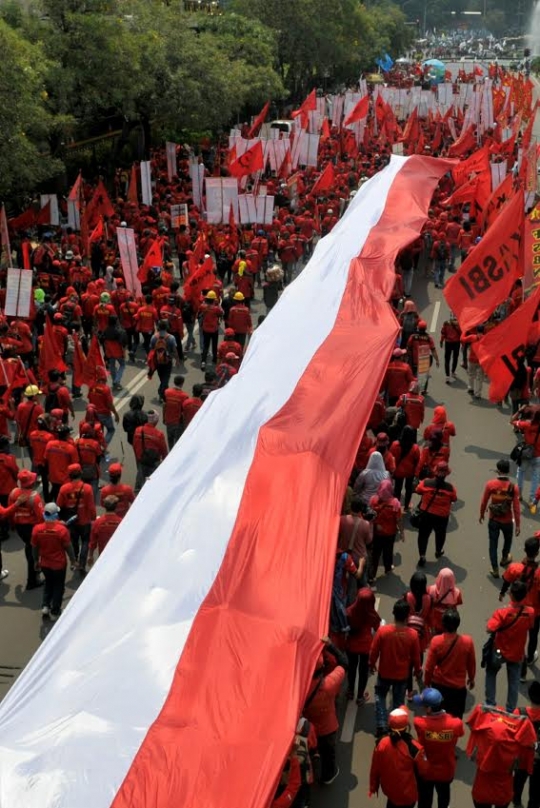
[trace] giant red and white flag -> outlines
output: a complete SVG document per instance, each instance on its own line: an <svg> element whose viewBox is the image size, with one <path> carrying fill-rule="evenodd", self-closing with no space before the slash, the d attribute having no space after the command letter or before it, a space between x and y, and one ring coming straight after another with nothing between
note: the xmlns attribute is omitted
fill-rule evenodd
<svg viewBox="0 0 540 808"><path fill-rule="evenodd" d="M226 387L211 394L176 446L147 484L62 616L0 705L0 783L2 808L149 808L267 808L272 799L327 630L339 513L354 459L399 329L388 301L393 285L396 253L421 233L433 191L450 163L416 155L409 158L394 157L387 168L365 183L334 230L319 243L309 263L254 334L240 371Z"/></svg>

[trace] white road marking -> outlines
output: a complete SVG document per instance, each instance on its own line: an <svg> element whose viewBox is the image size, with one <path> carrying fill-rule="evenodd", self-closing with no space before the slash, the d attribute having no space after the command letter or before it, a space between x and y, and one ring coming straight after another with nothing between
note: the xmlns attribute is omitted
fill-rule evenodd
<svg viewBox="0 0 540 808"><path fill-rule="evenodd" d="M380 602L380 597L376 597L375 602L375 609L378 613Z"/></svg>
<svg viewBox="0 0 540 808"><path fill-rule="evenodd" d="M135 386L131 386L124 391L127 394L115 400L115 405L117 412L123 409L128 403L130 398L138 392L147 382L147 370L144 370L133 379L131 384L135 383Z"/></svg>
<svg viewBox="0 0 540 808"><path fill-rule="evenodd" d="M116 409L125 405L121 403L133 394L133 389L138 383L142 379L146 378L148 372L147 368L140 371L126 386L118 396L114 397L114 402ZM136 387L139 389L139 386Z"/></svg>
<svg viewBox="0 0 540 808"><path fill-rule="evenodd" d="M358 710L358 706L354 700L350 700L347 707L340 737L340 741L344 743L351 743L353 739L357 712Z"/></svg>
<svg viewBox="0 0 540 808"><path fill-rule="evenodd" d="M441 304L440 301L436 301L432 318L429 331L431 333L435 333L437 326L437 322L440 311Z"/></svg>

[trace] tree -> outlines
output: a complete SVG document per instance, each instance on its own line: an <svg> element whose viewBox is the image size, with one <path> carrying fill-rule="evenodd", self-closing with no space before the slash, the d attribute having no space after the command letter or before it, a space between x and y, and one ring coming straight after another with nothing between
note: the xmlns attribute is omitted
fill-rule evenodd
<svg viewBox="0 0 540 808"><path fill-rule="evenodd" d="M0 152L0 197L4 199L34 190L36 184L60 172L62 165L46 156L46 139L57 123L47 109L47 95L45 87L45 76L50 66L41 48L28 42L16 31L10 28L4 20L0 18L0 47L3 63L0 73L0 131L2 135L2 148Z"/></svg>

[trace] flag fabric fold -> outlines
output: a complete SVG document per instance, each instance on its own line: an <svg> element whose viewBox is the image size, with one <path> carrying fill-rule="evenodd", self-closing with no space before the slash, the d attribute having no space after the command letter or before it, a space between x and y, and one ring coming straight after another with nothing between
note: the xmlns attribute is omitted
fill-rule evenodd
<svg viewBox="0 0 540 808"><path fill-rule="evenodd" d="M333 163L329 162L325 167L314 184L311 191L312 195L321 195L334 187L335 181L335 171Z"/></svg>
<svg viewBox="0 0 540 808"><path fill-rule="evenodd" d="M255 119L247 135L248 139L252 139L258 135L261 127L265 121L270 107L270 101L267 101L263 108L259 114Z"/></svg>
<svg viewBox="0 0 540 808"><path fill-rule="evenodd" d="M63 360L53 333L51 321L46 317L43 337L41 343L38 366L39 370L39 376L42 383L48 382L48 372L53 369L62 372L67 371L67 366Z"/></svg>
<svg viewBox="0 0 540 808"><path fill-rule="evenodd" d="M291 113L292 118L300 117L301 129L307 129L309 124L309 112L317 110L317 98L315 88L307 97L299 108Z"/></svg>
<svg viewBox="0 0 540 808"><path fill-rule="evenodd" d="M149 272L152 267L163 267L162 242L162 238L156 237L150 245L142 263L138 271L137 276L141 283L145 283L148 277Z"/></svg>
<svg viewBox="0 0 540 808"><path fill-rule="evenodd" d="M83 372L83 383L89 386L93 385L96 381L96 371L97 367L106 368L97 334L93 334L90 345Z"/></svg>
<svg viewBox="0 0 540 808"><path fill-rule="evenodd" d="M254 145L245 151L242 155L232 162L229 163L228 169L231 176L239 178L250 175L264 168L264 154L262 141L258 140Z"/></svg>
<svg viewBox="0 0 540 808"><path fill-rule="evenodd" d="M347 126L362 120L367 117L369 110L369 95L366 95L359 99L359 100L350 112L344 122L344 126Z"/></svg>

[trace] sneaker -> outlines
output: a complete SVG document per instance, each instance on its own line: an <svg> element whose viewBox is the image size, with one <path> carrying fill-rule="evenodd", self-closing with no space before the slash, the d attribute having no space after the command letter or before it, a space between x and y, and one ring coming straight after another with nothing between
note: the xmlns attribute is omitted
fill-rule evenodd
<svg viewBox="0 0 540 808"><path fill-rule="evenodd" d="M446 384L451 384L452 382L452 381L451 377L446 377Z"/></svg>
<svg viewBox="0 0 540 808"><path fill-rule="evenodd" d="M537 661L538 657L538 651L535 651L533 655L532 659L528 659L527 662L528 665L532 665Z"/></svg>
<svg viewBox="0 0 540 808"><path fill-rule="evenodd" d="M366 691L362 697L357 698L356 703L359 706L364 706L370 700L370 696L368 692Z"/></svg>
<svg viewBox="0 0 540 808"><path fill-rule="evenodd" d="M50 614L50 610L49 607L45 606L42 609L42 617L44 618L48 618Z"/></svg>
<svg viewBox="0 0 540 808"><path fill-rule="evenodd" d="M521 683L525 683L527 681L527 677L526 670L520 674L520 681Z"/></svg>
<svg viewBox="0 0 540 808"><path fill-rule="evenodd" d="M205 370L206 366L206 362L201 362L201 370Z"/></svg>
<svg viewBox="0 0 540 808"><path fill-rule="evenodd" d="M60 617L60 614L55 614L51 613L50 616L50 620L54 622Z"/></svg>
<svg viewBox="0 0 540 808"><path fill-rule="evenodd" d="M423 556L421 556L418 561L417 564L418 567L424 567L426 564L426 558Z"/></svg>
<svg viewBox="0 0 540 808"><path fill-rule="evenodd" d="M490 573L494 579L495 577L497 580L500 576L498 567L493 567L490 572Z"/></svg>
<svg viewBox="0 0 540 808"><path fill-rule="evenodd" d="M441 558L444 554L444 551L442 550L440 551L436 551L435 554L435 558L437 559Z"/></svg>
<svg viewBox="0 0 540 808"><path fill-rule="evenodd" d="M512 555L508 554L507 556L503 556L501 559L500 564L503 568L507 566L511 563L512 559Z"/></svg>
<svg viewBox="0 0 540 808"><path fill-rule="evenodd" d="M474 395L474 392L472 388L468 388L467 391L468 394L472 396Z"/></svg>
<svg viewBox="0 0 540 808"><path fill-rule="evenodd" d="M6 569L1 569L0 572L0 580L3 580L8 577L9 573L10 572Z"/></svg>
<svg viewBox="0 0 540 808"><path fill-rule="evenodd" d="M340 771L339 767L336 767L335 774L334 772L333 776L326 780L322 781L322 784L326 785L330 785L332 783L336 780L340 773Z"/></svg>

